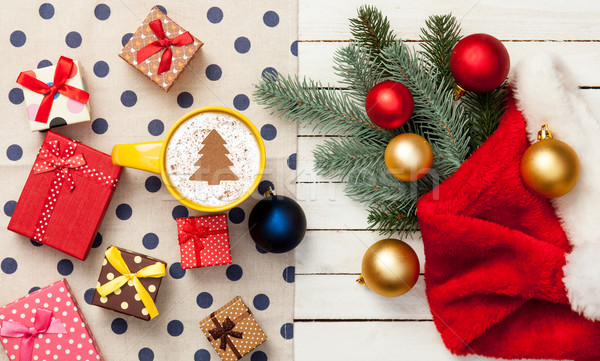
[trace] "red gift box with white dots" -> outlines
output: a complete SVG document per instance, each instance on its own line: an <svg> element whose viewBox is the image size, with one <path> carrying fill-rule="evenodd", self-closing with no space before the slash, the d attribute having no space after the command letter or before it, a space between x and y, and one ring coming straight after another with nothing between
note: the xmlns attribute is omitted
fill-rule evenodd
<svg viewBox="0 0 600 361"><path fill-rule="evenodd" d="M227 214L218 214L216 215L193 217L183 217L177 219L178 235L181 257L181 268L186 269L210 266L231 264L231 259L227 218Z"/></svg>
<svg viewBox="0 0 600 361"><path fill-rule="evenodd" d="M88 254L98 229L111 199L122 168L113 164L110 156L85 145L53 132L48 131L16 206L7 229L59 250L81 260L85 260Z"/></svg>

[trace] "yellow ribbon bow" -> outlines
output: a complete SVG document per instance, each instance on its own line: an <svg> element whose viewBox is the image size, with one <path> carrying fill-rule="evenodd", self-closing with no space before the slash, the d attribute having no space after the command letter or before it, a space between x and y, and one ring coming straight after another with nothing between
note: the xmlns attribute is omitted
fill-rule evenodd
<svg viewBox="0 0 600 361"><path fill-rule="evenodd" d="M166 275L164 263L157 263L146 267L132 274L127 265L123 259L121 253L116 247L112 246L105 253L106 258L110 263L121 275L97 288L98 294L105 297L120 288L131 279L141 300L148 311L151 319L155 317L159 314L154 302L151 297L138 278L147 278L145 277L159 278Z"/></svg>

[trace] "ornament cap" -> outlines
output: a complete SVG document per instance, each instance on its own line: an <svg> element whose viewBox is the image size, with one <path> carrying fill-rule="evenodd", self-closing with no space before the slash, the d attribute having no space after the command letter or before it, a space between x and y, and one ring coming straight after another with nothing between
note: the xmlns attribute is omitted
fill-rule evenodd
<svg viewBox="0 0 600 361"><path fill-rule="evenodd" d="M366 283L362 275L362 273L357 280L355 281L359 284L363 286L366 286Z"/></svg>
<svg viewBox="0 0 600 361"><path fill-rule="evenodd" d="M553 139L552 133L551 132L548 127L548 124L543 124L545 125L542 125L541 129L538 133L538 140Z"/></svg>
<svg viewBox="0 0 600 361"><path fill-rule="evenodd" d="M270 186L269 186L265 192L264 195L266 197L276 196L277 195L274 189Z"/></svg>
<svg viewBox="0 0 600 361"><path fill-rule="evenodd" d="M463 95L467 93L467 91L459 85L457 84L456 83L453 89L453 97L454 101L458 101Z"/></svg>

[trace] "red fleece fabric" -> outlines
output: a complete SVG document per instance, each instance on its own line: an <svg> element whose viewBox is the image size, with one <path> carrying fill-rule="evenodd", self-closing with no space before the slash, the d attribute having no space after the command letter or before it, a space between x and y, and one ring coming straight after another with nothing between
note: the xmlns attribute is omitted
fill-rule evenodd
<svg viewBox="0 0 600 361"><path fill-rule="evenodd" d="M529 145L526 135L524 118L511 96L507 103L507 110L496 132L449 178L436 189L418 200L417 210L425 251L425 279L427 296L435 324L449 350L458 355L474 354L510 359L527 358L594 360L600 359L600 323L587 320L570 309L562 279L566 253L570 252L570 244L549 201L532 194L521 181L519 167L521 157Z"/></svg>

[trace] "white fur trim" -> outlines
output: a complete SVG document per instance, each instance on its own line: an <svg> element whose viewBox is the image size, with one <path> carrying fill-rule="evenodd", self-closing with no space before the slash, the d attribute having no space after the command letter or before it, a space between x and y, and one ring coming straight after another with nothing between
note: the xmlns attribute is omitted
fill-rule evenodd
<svg viewBox="0 0 600 361"><path fill-rule="evenodd" d="M570 192L563 196L552 200L563 227L573 247L573 251L567 257L567 263L563 269L565 276L563 280L572 309L592 320L600 320L600 139L600 122L591 112L572 76L564 64L558 57L546 54L540 54L521 61L515 69L511 78L518 106L525 116L529 140L533 143L537 140L537 134L543 124L548 123L554 138L564 141L572 147L578 155L581 166L581 173L577 184Z"/></svg>

